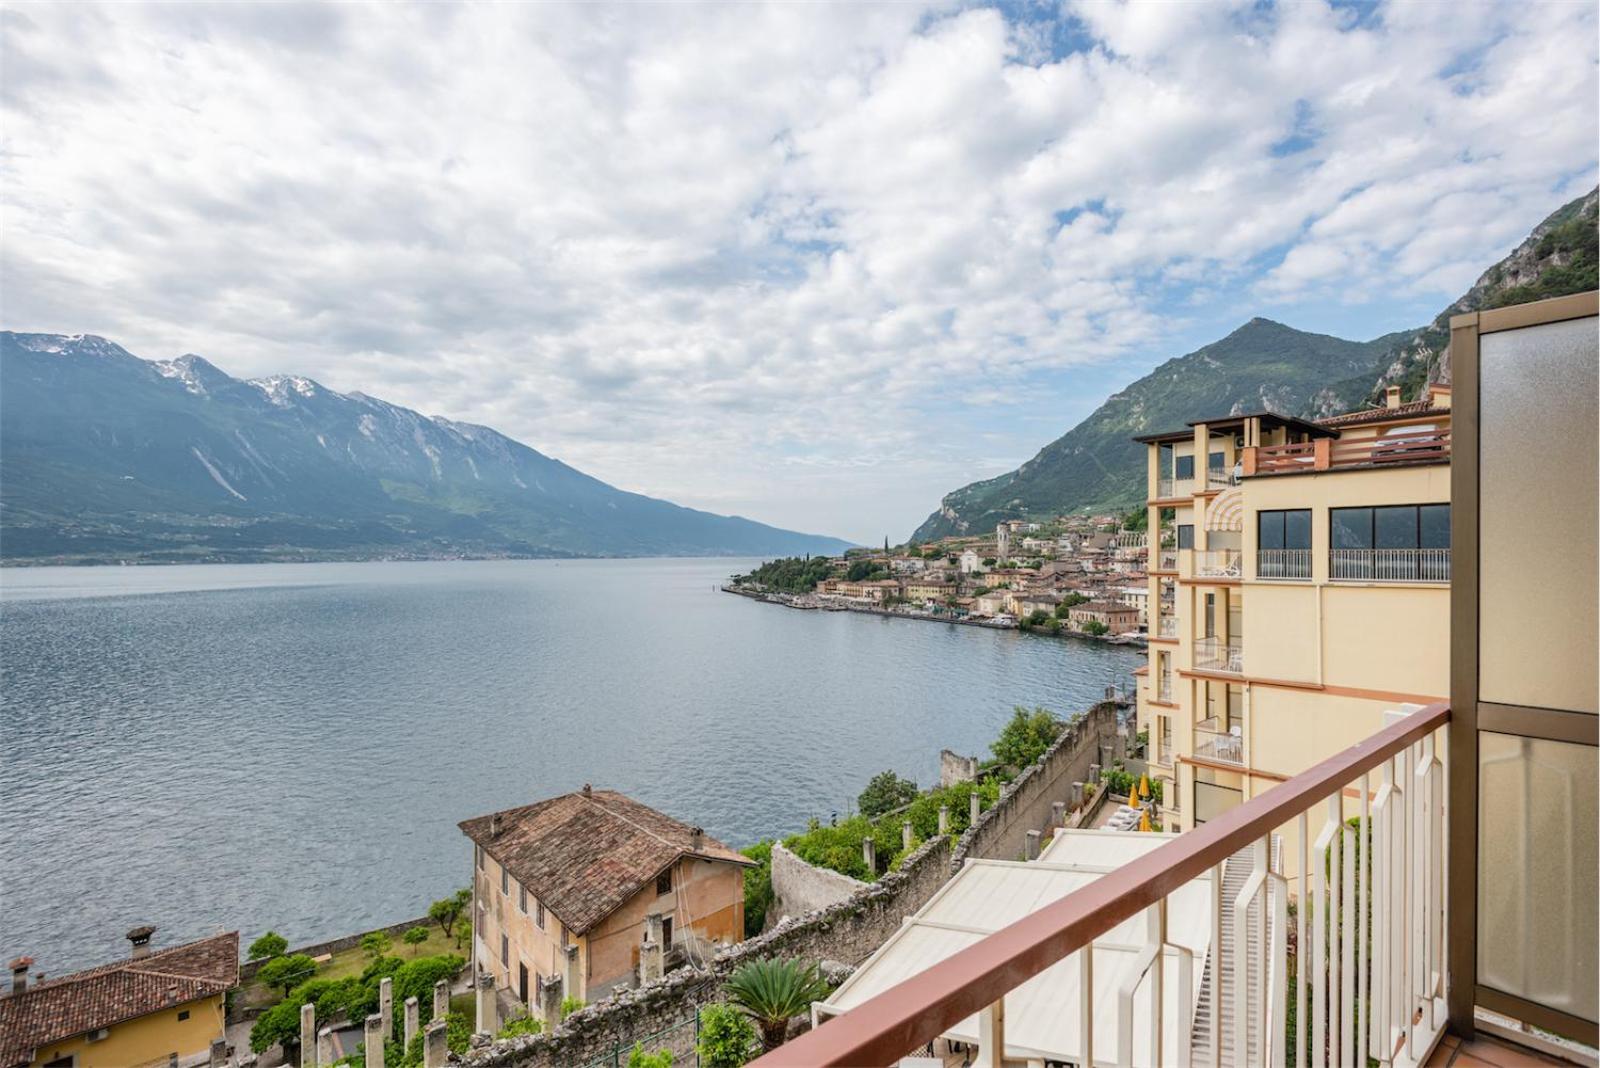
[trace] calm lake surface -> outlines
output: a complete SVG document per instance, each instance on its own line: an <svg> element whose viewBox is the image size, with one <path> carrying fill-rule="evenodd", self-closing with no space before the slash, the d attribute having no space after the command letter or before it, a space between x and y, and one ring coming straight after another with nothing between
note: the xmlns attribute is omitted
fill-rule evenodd
<svg viewBox="0 0 1600 1068"><path fill-rule="evenodd" d="M755 561L723 560L538 561L17 569L0 571L0 959L28 953L51 975L124 954L123 932L142 922L159 926L158 946L238 927L246 940L272 927L297 944L406 919L469 879L470 851L456 821L594 783L621 790L737 845L803 828L808 818L844 811L872 773L890 766L925 785L936 780L939 749L981 752L1015 704L1078 711L1143 661L1134 649L852 613L800 612L717 592L717 583Z"/></svg>

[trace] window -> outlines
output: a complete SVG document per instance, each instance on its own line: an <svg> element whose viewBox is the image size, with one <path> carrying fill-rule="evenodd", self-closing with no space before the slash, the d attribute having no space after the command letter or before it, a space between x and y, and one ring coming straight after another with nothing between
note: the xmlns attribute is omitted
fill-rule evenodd
<svg viewBox="0 0 1600 1068"><path fill-rule="evenodd" d="M1450 513L1447 504L1430 504L1330 509L1330 577L1336 580L1399 581L1447 581L1449 577Z"/></svg>
<svg viewBox="0 0 1600 1068"><path fill-rule="evenodd" d="M479 870L484 870L485 866L485 853L481 846L475 846L476 865Z"/></svg>
<svg viewBox="0 0 1600 1068"><path fill-rule="evenodd" d="M1309 509L1298 510L1262 511L1258 513L1258 548L1264 550L1309 550L1311 546L1311 513Z"/></svg>
<svg viewBox="0 0 1600 1068"><path fill-rule="evenodd" d="M569 939L569 933L565 926L561 924L561 944L564 949L570 944Z"/></svg>
<svg viewBox="0 0 1600 1068"><path fill-rule="evenodd" d="M535 900L535 914L536 924L540 929L544 929L545 925L545 909L542 902Z"/></svg>
<svg viewBox="0 0 1600 1068"><path fill-rule="evenodd" d="M1192 524L1181 524L1176 527L1177 549L1194 549L1194 528Z"/></svg>
<svg viewBox="0 0 1600 1068"><path fill-rule="evenodd" d="M501 881L501 889L503 894L509 894L510 890L509 886L510 880L508 870L503 863L500 865Z"/></svg>
<svg viewBox="0 0 1600 1068"><path fill-rule="evenodd" d="M183 1010L178 1013L177 1018L179 1022L188 1020L190 1016L189 1010Z"/></svg>
<svg viewBox="0 0 1600 1068"><path fill-rule="evenodd" d="M659 896L664 895L671 892L673 888L671 868L659 874L656 880L656 891Z"/></svg>
<svg viewBox="0 0 1600 1068"><path fill-rule="evenodd" d="M509 966L509 941L506 935L502 934L500 939L501 945L501 959L503 965Z"/></svg>
<svg viewBox="0 0 1600 1068"><path fill-rule="evenodd" d="M525 886L519 886L519 909L525 916L528 912L528 894Z"/></svg>
<svg viewBox="0 0 1600 1068"><path fill-rule="evenodd" d="M1221 451L1208 453L1208 470L1212 472L1221 472L1225 470L1225 454Z"/></svg>
<svg viewBox="0 0 1600 1068"><path fill-rule="evenodd" d="M1174 457L1174 477L1179 480L1190 479L1194 477L1194 457L1190 455Z"/></svg>
<svg viewBox="0 0 1600 1068"><path fill-rule="evenodd" d="M662 935L664 948L670 948L673 943L673 920L669 917L665 917L662 922Z"/></svg>

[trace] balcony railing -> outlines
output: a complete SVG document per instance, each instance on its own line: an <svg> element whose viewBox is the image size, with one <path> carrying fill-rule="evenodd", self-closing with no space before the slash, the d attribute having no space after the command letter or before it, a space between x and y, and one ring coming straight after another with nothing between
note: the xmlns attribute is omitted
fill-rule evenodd
<svg viewBox="0 0 1600 1068"><path fill-rule="evenodd" d="M1178 551L1174 548L1160 548L1156 556L1156 570L1165 571L1176 571Z"/></svg>
<svg viewBox="0 0 1600 1068"><path fill-rule="evenodd" d="M1451 435L1448 428L1390 432L1380 436L1349 439L1340 438L1332 441L1329 454L1329 464L1334 467L1369 464L1387 464L1424 461L1433 462L1449 459Z"/></svg>
<svg viewBox="0 0 1600 1068"><path fill-rule="evenodd" d="M1194 756L1202 758L1244 767L1243 738L1243 724L1237 723L1224 727L1214 717L1196 724L1194 730Z"/></svg>
<svg viewBox="0 0 1600 1068"><path fill-rule="evenodd" d="M1174 615L1162 615L1157 618L1156 636L1160 638L1176 639L1178 632L1178 621Z"/></svg>
<svg viewBox="0 0 1600 1068"><path fill-rule="evenodd" d="M976 1063L999 1066L1003 1057L1038 1058L1038 1052L1005 1049L1007 995L1062 961L1079 977L1078 991L1056 1010L1074 1023L1075 1050L1051 1052L1081 1064L1134 1063L1134 1027L1148 1031L1145 1064L1352 1064L1417 1065L1426 1060L1445 1028L1445 796L1443 763L1450 709L1441 704L1415 711L1355 746L957 951L755 1062L765 1068L891 1064L978 1013L981 1037ZM1225 861L1245 848L1253 855L1252 871L1232 902L1232 938L1223 940L1219 908L1214 907L1206 983L1217 984L1191 1028L1189 1001L1181 997L1176 1049L1164 1048L1163 958L1186 951L1166 940L1168 895L1207 875L1220 898ZM1114 986L1096 980L1092 942L1143 913L1147 938L1135 972ZM1296 888L1296 965L1290 980L1287 905L1291 881ZM1117 1006L1097 1028L1097 996L1115 996ZM1285 1030L1290 1003L1297 1022L1292 1050ZM1289 850L1272 849L1273 836L1293 834ZM1031 1003L1013 998L1014 1013Z"/></svg>
<svg viewBox="0 0 1600 1068"><path fill-rule="evenodd" d="M1449 583L1451 568L1451 550L1447 548L1423 549L1330 549L1329 578L1333 581Z"/></svg>
<svg viewBox="0 0 1600 1068"><path fill-rule="evenodd" d="M1181 479L1167 478L1157 480L1157 499L1169 499L1178 497L1180 484L1186 488L1191 479Z"/></svg>
<svg viewBox="0 0 1600 1068"><path fill-rule="evenodd" d="M1214 637L1208 637L1196 640L1193 649L1193 660L1195 669L1218 671L1238 674L1243 672L1242 657L1242 640L1238 638L1224 640Z"/></svg>
<svg viewBox="0 0 1600 1068"><path fill-rule="evenodd" d="M1239 483L1231 470L1208 468L1206 477L1208 489L1224 489Z"/></svg>
<svg viewBox="0 0 1600 1068"><path fill-rule="evenodd" d="M1196 551L1194 561L1195 575L1199 577L1237 579L1242 577L1242 556L1240 550L1226 549Z"/></svg>
<svg viewBox="0 0 1600 1068"><path fill-rule="evenodd" d="M1157 701L1167 704L1173 703L1173 678L1169 671L1157 678Z"/></svg>
<svg viewBox="0 0 1600 1068"><path fill-rule="evenodd" d="M1277 473L1286 471L1309 470L1314 469L1316 448L1314 441L1257 447L1255 455L1255 472L1260 473Z"/></svg>
<svg viewBox="0 0 1600 1068"><path fill-rule="evenodd" d="M1155 759L1158 764L1169 767L1172 763L1172 748L1169 742L1160 742L1156 747Z"/></svg>
<svg viewBox="0 0 1600 1068"><path fill-rule="evenodd" d="M1312 575L1311 549L1261 549L1257 551L1256 574L1257 579L1272 580L1309 580Z"/></svg>

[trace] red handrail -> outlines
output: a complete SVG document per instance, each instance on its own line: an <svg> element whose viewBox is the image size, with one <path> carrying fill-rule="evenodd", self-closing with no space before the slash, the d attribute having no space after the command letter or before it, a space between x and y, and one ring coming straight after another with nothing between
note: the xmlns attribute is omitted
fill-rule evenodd
<svg viewBox="0 0 1600 1068"><path fill-rule="evenodd" d="M1238 807L994 933L754 1062L763 1067L888 1065L935 1038L1122 922L1276 829L1449 721L1449 705L1438 702L1406 717Z"/></svg>

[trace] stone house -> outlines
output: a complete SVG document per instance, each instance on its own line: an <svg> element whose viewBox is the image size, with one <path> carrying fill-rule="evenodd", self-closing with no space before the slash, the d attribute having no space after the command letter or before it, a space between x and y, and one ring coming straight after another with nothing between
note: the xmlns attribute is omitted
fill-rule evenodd
<svg viewBox="0 0 1600 1068"><path fill-rule="evenodd" d="M183 1066L209 1063L214 1044L225 1040L225 996L239 981L239 937L236 931L152 952L149 945L155 928L139 926L127 934L133 950L127 959L30 984L31 957L12 960L12 991L0 999L0 1066L7 1068L116 1068L152 1064Z"/></svg>
<svg viewBox="0 0 1600 1068"><path fill-rule="evenodd" d="M698 960L744 937L744 869L755 863L701 831L617 792L584 786L582 790L532 804L463 821L458 826L474 844L475 969L536 1016L540 983L562 978L564 996L589 1001L636 980L643 958L646 970L659 972L664 958Z"/></svg>
<svg viewBox="0 0 1600 1068"><path fill-rule="evenodd" d="M1108 634L1121 634L1138 629L1139 609L1127 605L1106 601L1093 601L1068 609L1068 621L1075 630L1083 630L1086 624L1093 622L1104 624L1108 629Z"/></svg>

